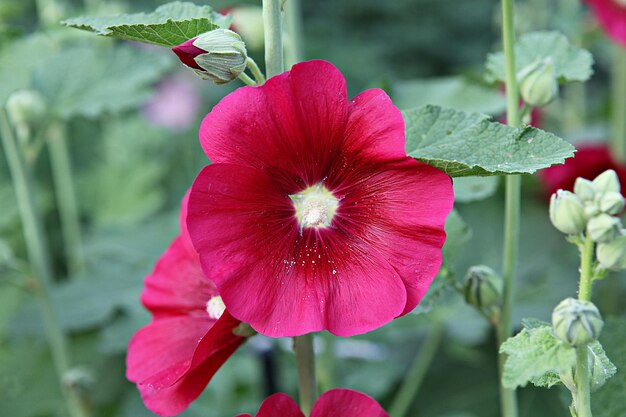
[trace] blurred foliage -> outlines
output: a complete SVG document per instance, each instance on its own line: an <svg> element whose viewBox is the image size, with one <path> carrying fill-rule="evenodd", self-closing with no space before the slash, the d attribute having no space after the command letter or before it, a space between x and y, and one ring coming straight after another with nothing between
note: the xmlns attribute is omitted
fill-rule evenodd
<svg viewBox="0 0 626 417"><path fill-rule="evenodd" d="M145 104L154 98L155 90L176 75L187 71L167 49L147 49L128 42L118 42L60 26L60 20L84 14L99 15L153 10L164 1L1 0L0 11L0 105L15 89L35 89L45 97L50 111L46 121L23 147L36 178L37 198L43 214L57 277L52 296L63 329L71 335L73 363L90 374L95 384L87 394L95 417L150 417L133 385L125 381L124 353L132 333L151 319L138 300L144 278L178 230L178 205L186 189L207 160L197 143L197 128L203 115L232 88L190 81L201 103L186 128L172 129L146 110ZM435 321L444 323L445 338L409 414L416 417L494 417L499 415L495 341L490 323L465 303L456 289L469 266L483 263L498 270L501 260L503 196L496 179L455 179L456 210L446 228L450 238L444 250L444 268L417 311L369 334L345 340L325 334L319 335L319 377L325 388L340 386L362 390L389 406L402 377ZM482 81L486 53L498 50L498 0L461 2L450 0L321 0L303 2L306 58L324 58L336 64L346 76L352 95L371 85L386 88L402 109L430 103L498 116L503 110L502 92ZM0 152L0 417L62 417L61 397L42 328L39 307L33 302L31 270L27 263L20 222L4 153ZM533 177L526 177L522 234L514 324L529 316L547 321L555 304L576 292L578 261L576 250L549 223L546 201ZM295 394L294 357L289 340L270 340L256 335L225 364L199 400L181 415L188 417L221 417L256 411L267 390L264 371L270 357L279 390ZM580 12L569 7L578 1L519 0L519 30L559 29L591 49L597 58L596 73L588 90L588 123L569 135L585 138L589 131L603 132L608 109L606 82L609 49L604 38L579 23ZM66 124L86 256L86 272L68 277L45 139L51 120ZM623 275L613 275L596 284L596 302L608 319L601 342L619 372L593 396L598 417L626 417L623 399L625 385L624 318L626 285ZM546 391L530 387L520 390L521 416L568 417L568 399L559 386ZM561 99L545 109L545 129L561 133L569 126L567 101ZM216 9L255 1L216 0L210 3ZM252 51L253 58L262 63L262 52Z"/></svg>

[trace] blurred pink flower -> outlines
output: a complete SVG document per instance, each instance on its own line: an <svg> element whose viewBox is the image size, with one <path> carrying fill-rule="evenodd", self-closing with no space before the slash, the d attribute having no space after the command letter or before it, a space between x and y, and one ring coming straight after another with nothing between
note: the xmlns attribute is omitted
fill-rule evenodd
<svg viewBox="0 0 626 417"><path fill-rule="evenodd" d="M336 335L348 336L373 330L412 310L424 295L441 266L441 248L445 240L444 224L454 202L450 177L440 171L406 156L404 121L401 113L381 89L370 89L349 100L343 75L331 64L324 61L310 61L295 65L292 70L271 78L262 87L243 87L225 97L205 118L200 129L200 143L213 164L203 168L192 186L187 222L192 241L199 254L204 272L215 281L224 302L233 316L249 324L257 331L271 337L293 336L326 329Z"/></svg>
<svg viewBox="0 0 626 417"><path fill-rule="evenodd" d="M609 37L623 46L626 47L626 0L585 0L592 10L598 22Z"/></svg>
<svg viewBox="0 0 626 417"><path fill-rule="evenodd" d="M616 163L611 154L607 144L587 143L585 144L577 145L577 151L573 158L566 159L565 164L561 165L556 165L544 170L540 171L540 178L547 192L550 195L560 189L572 191L576 178L581 177L590 180L592 180L603 172L609 169L615 170L619 177L620 183L626 184L626 165ZM626 193L626 188L622 188L622 193Z"/></svg>
<svg viewBox="0 0 626 417"><path fill-rule="evenodd" d="M213 282L206 278L202 272L197 255L191 245L184 225L180 236L176 238L157 263L153 272L146 279L142 299L143 304L152 313L153 321L138 331L130 342L127 355L127 379L136 383L147 408L160 416L170 416L178 414L188 407L191 402L197 398L220 367L246 339L236 335L232 332L241 322L235 319L226 311ZM181 215L181 225L185 223L187 199L184 199Z"/></svg>
<svg viewBox="0 0 626 417"><path fill-rule="evenodd" d="M310 417L389 417L383 408L372 398L360 392L347 389L332 389L321 395L315 404L311 412ZM255 417L304 417L304 415L294 400L285 394L277 393L269 397L264 401ZM253 417L249 414L242 414L237 417Z"/></svg>
<svg viewBox="0 0 626 417"><path fill-rule="evenodd" d="M144 106L142 110L143 115L154 125L166 128L176 132L188 129L194 122L199 111L201 103L201 98L198 92L199 86L203 83L194 77L188 76L184 74L178 74L167 77L159 83L153 96Z"/></svg>

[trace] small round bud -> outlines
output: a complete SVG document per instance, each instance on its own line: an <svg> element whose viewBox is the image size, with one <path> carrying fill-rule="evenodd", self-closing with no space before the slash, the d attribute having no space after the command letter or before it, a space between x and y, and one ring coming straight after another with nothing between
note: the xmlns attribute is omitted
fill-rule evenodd
<svg viewBox="0 0 626 417"><path fill-rule="evenodd" d="M620 213L623 209L625 204L625 200L621 193L617 192L610 191L605 193L600 197L599 204L599 209L603 212L612 215L616 215Z"/></svg>
<svg viewBox="0 0 626 417"><path fill-rule="evenodd" d="M12 93L8 98L6 104L7 114L11 123L18 129L31 129L39 125L45 117L47 108L45 99L39 92L32 90L19 90Z"/></svg>
<svg viewBox="0 0 626 417"><path fill-rule="evenodd" d="M520 92L523 99L528 105L535 107L541 107L547 105L558 96L558 81L556 76L552 59L548 58L538 62L527 69L523 70L521 74Z"/></svg>
<svg viewBox="0 0 626 417"><path fill-rule="evenodd" d="M569 235L581 234L585 228L586 222L584 207L577 195L568 191L558 190L551 198L549 210L551 220L554 226L560 231Z"/></svg>
<svg viewBox="0 0 626 417"><path fill-rule="evenodd" d="M604 323L600 314L597 308L592 302L577 300L573 298L567 298L557 305L552 314L552 322L554 335L564 342L574 346L579 346L587 344L597 339L602 329Z"/></svg>
<svg viewBox="0 0 626 417"><path fill-rule="evenodd" d="M613 240L620 235L621 229L621 223L619 218L602 213L590 219L587 224L587 233L591 239L595 242L603 243L612 241Z"/></svg>
<svg viewBox="0 0 626 417"><path fill-rule="evenodd" d="M609 169L598 176L592 181L594 186L598 193L603 194L607 192L620 192L620 183L617 175L615 171L611 169Z"/></svg>
<svg viewBox="0 0 626 417"><path fill-rule="evenodd" d="M216 29L202 34L171 49L184 64L192 69L203 79L211 80L216 84L224 84L234 80L247 68L247 54L245 45L238 34L230 30L224 29Z"/></svg>
<svg viewBox="0 0 626 417"><path fill-rule="evenodd" d="M622 235L610 242L606 243L600 243L596 250L596 256L602 268L613 270L619 270L626 269L626 236Z"/></svg>
<svg viewBox="0 0 626 417"><path fill-rule="evenodd" d="M586 179L581 177L578 177L575 182L574 187L574 192L581 200L585 202L593 200L596 194L596 189L592 181Z"/></svg>
<svg viewBox="0 0 626 417"><path fill-rule="evenodd" d="M465 299L468 303L489 314L495 313L499 308L501 303L502 287L502 278L494 272L491 268L483 265L478 265L470 268L465 278L464 291Z"/></svg>

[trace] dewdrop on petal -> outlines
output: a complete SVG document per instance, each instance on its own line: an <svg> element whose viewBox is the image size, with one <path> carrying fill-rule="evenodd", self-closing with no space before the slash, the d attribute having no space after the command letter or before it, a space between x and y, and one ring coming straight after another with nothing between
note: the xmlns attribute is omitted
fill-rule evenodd
<svg viewBox="0 0 626 417"><path fill-rule="evenodd" d="M572 298L567 298L557 305L552 314L552 322L554 335L564 342L573 346L578 346L585 345L597 339L603 327L604 323L598 309L593 303Z"/></svg>
<svg viewBox="0 0 626 417"><path fill-rule="evenodd" d="M596 256L601 267L610 270L619 270L626 269L626 236L623 235L607 243L600 243L597 247L596 252Z"/></svg>
<svg viewBox="0 0 626 417"><path fill-rule="evenodd" d="M533 107L541 107L547 105L558 96L558 81L555 75L554 64L551 59L545 59L533 65L529 68L521 72L520 92L523 99L526 103Z"/></svg>
<svg viewBox="0 0 626 417"><path fill-rule="evenodd" d="M603 213L591 218L587 224L587 234L594 242L603 243L610 242L620 235L621 229L621 223L620 219Z"/></svg>
<svg viewBox="0 0 626 417"><path fill-rule="evenodd" d="M216 84L224 84L234 80L247 68L247 53L245 45L240 36L235 32L225 29L216 29L202 34L171 49L187 67L192 68L200 78L212 81Z"/></svg>
<svg viewBox="0 0 626 417"><path fill-rule="evenodd" d="M585 210L583 204L576 194L562 190L558 190L551 198L549 210L550 219L554 226L560 231L566 234L571 235L580 234L585 228L586 223Z"/></svg>

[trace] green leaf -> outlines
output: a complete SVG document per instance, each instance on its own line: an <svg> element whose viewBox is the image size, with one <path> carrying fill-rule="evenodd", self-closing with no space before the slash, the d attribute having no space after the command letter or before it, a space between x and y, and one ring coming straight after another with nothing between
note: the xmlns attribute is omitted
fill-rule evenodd
<svg viewBox="0 0 626 417"><path fill-rule="evenodd" d="M62 22L65 25L93 32L99 35L115 37L122 39L152 44L167 47L172 47L180 44L205 32L220 28L228 28L231 22L231 18L214 12L210 6L201 6L188 2L173 2L161 6L151 13L124 14L110 17L87 16L68 19Z"/></svg>
<svg viewBox="0 0 626 417"><path fill-rule="evenodd" d="M59 117L66 118L81 116L93 118L104 112L117 112L140 105L148 99L152 92L151 84L158 80L171 65L167 57L153 52L140 50L128 46L105 49L95 49L91 47L77 47L60 52L44 62L34 73L34 84L48 100L49 108L53 109Z"/></svg>
<svg viewBox="0 0 626 417"><path fill-rule="evenodd" d="M615 363L617 370L615 377L608 380L604 386L593 394L592 407L594 417L622 417L626 416L626 401L624 401L624 395L626 392L626 342L626 317L608 317L605 321L605 325L602 333L600 337L600 341L607 354Z"/></svg>
<svg viewBox="0 0 626 417"><path fill-rule="evenodd" d="M574 147L570 144L550 133L531 127L514 128L490 120L489 116L476 113L469 113L429 105L403 112L406 125L406 149L408 155L442 170L453 177L468 176L482 176L529 173L557 164L563 163L566 158L573 156Z"/></svg>
<svg viewBox="0 0 626 417"><path fill-rule="evenodd" d="M506 109L506 97L495 88L489 88L472 82L464 76L449 76L447 77L438 77L401 81L392 84L392 96L394 104L401 109L408 109L429 104L452 108L463 111L483 112L490 114L503 113Z"/></svg>
<svg viewBox="0 0 626 417"><path fill-rule="evenodd" d="M592 73L593 57L589 52L581 48L571 45L566 36L558 32L552 31L542 31L540 32L533 32L522 35L516 43L515 49L516 55L516 68L517 74L525 68L545 58L551 58L554 64L555 74L561 83L573 81L585 81L591 77ZM487 61L487 80L492 82L505 80L504 54L500 52L489 55Z"/></svg>
<svg viewBox="0 0 626 417"><path fill-rule="evenodd" d="M551 374L558 374L569 370L576 364L576 353L574 348L561 342L553 336L551 327L546 326L523 330L515 336L510 338L501 345L500 352L508 355L504 368L502 382L505 387L512 389L525 386L529 381L544 386L555 381Z"/></svg>
<svg viewBox="0 0 626 417"><path fill-rule="evenodd" d="M472 235L472 230L459 214L457 210L452 210L445 223L446 241L442 250L444 266L452 268L457 255L463 246L468 242Z"/></svg>
<svg viewBox="0 0 626 417"><path fill-rule="evenodd" d="M453 182L455 202L460 203L466 203L481 200L490 197L496 192L499 182L498 177L458 177Z"/></svg>
<svg viewBox="0 0 626 417"><path fill-rule="evenodd" d="M599 341L595 341L588 346L589 355L593 360L593 365L591 375L591 380L590 382L592 390L596 390L605 384L607 380L614 376L617 370L614 364L609 359Z"/></svg>

